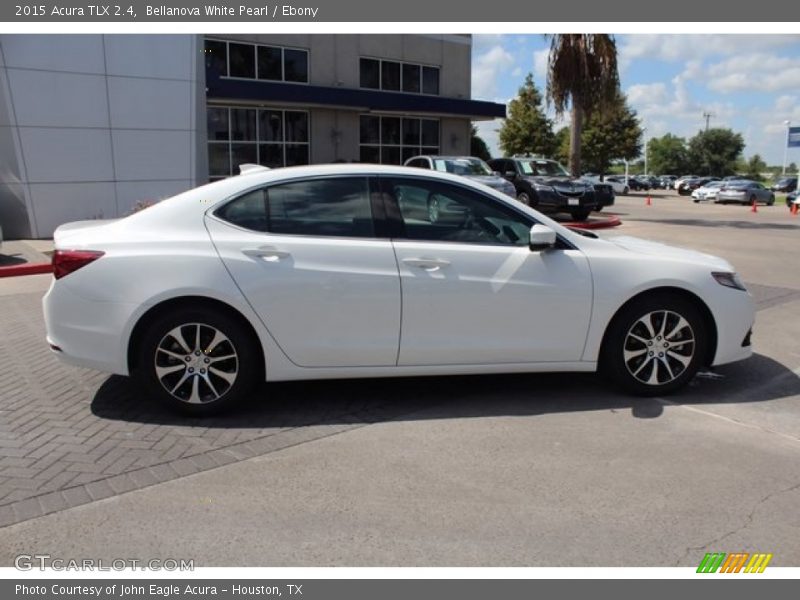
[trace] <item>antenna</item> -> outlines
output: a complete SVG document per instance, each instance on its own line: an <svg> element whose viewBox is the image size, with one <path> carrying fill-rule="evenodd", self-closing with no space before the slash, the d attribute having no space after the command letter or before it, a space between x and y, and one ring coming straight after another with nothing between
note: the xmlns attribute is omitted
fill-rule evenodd
<svg viewBox="0 0 800 600"><path fill-rule="evenodd" d="M705 119L706 124L705 125L705 131L708 131L710 118L714 117L715 116L711 113L709 112L705 112L704 111L703 116Z"/></svg>

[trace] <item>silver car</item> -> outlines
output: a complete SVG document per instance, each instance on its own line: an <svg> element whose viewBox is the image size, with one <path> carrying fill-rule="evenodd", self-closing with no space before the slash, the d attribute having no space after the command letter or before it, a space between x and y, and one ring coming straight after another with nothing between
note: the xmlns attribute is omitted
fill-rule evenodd
<svg viewBox="0 0 800 600"><path fill-rule="evenodd" d="M460 175L493 188L516 199L516 193L514 185L492 171L488 164L479 158L464 156L419 155L408 159L404 165Z"/></svg>
<svg viewBox="0 0 800 600"><path fill-rule="evenodd" d="M754 203L764 203L770 206L774 204L775 197L773 192L757 182L749 180L734 180L724 182L723 186L720 188L715 202L725 204L733 202L750 205Z"/></svg>

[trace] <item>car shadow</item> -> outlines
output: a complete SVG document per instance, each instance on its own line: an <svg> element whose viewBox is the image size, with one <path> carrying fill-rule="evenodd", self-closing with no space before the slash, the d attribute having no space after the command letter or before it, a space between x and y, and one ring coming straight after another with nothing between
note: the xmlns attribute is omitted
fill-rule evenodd
<svg viewBox="0 0 800 600"><path fill-rule="evenodd" d="M225 414L206 418L187 417L171 412L149 397L130 378L110 376L97 391L91 405L92 413L104 419L151 424L216 428L281 428L331 424L368 423L396 420L414 420L539 415L597 410L629 411L633 417L648 419L659 417L663 413L665 402L656 398L637 398L622 393L600 376L588 373L533 374L361 379L265 383L258 387L250 399ZM700 374L682 391L667 398L670 404L724 404L760 402L800 394L800 377L782 364L768 357L756 354L748 360L718 368L712 373Z"/></svg>
<svg viewBox="0 0 800 600"><path fill-rule="evenodd" d="M14 266L27 263L28 261L24 258L17 255L5 255L0 252L0 267L7 266Z"/></svg>

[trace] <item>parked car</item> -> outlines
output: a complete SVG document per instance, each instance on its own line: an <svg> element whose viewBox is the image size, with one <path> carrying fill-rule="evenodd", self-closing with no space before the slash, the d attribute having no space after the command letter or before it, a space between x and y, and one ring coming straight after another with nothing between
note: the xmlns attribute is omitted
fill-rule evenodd
<svg viewBox="0 0 800 600"><path fill-rule="evenodd" d="M787 207L791 208L793 204L800 204L800 199L798 199L798 194L800 193L796 190L788 194L786 198L786 203Z"/></svg>
<svg viewBox="0 0 800 600"><path fill-rule="evenodd" d="M718 192L716 202L724 204L732 202L744 204L752 204L755 202L761 202L771 206L774 204L775 197L772 191L766 188L760 183L748 180L737 180L725 182Z"/></svg>
<svg viewBox="0 0 800 600"><path fill-rule="evenodd" d="M569 213L574 221L585 221L591 212L600 206L594 184L572 178L560 163L551 160L513 157L515 158L497 158L489 161L490 167L499 173L514 185L518 200L524 204L544 211Z"/></svg>
<svg viewBox="0 0 800 600"><path fill-rule="evenodd" d="M150 396L197 416L216 412L246 398L258 381L555 371L604 371L631 393L660 396L685 386L702 366L728 363L750 357L754 303L729 263L720 258L630 237L602 239L590 232L578 233L501 193L462 177L426 170L380 165L339 164L252 171L190 190L120 220L70 223L55 230L54 279L43 301L48 345L61 360L80 366L137 378ZM439 207L424 220L405 215L403 198L424 193Z"/></svg>
<svg viewBox="0 0 800 600"><path fill-rule="evenodd" d="M788 193L797 190L797 184L798 180L797 177L782 177L770 188L773 192Z"/></svg>
<svg viewBox="0 0 800 600"><path fill-rule="evenodd" d="M602 183L611 186L612 189L615 195L628 195L630 191L630 187L625 183L624 178L620 178L616 176L610 175L605 176L602 181L599 175L589 173L583 176L583 179L592 183L593 184Z"/></svg>
<svg viewBox="0 0 800 600"><path fill-rule="evenodd" d="M658 187L661 189L672 189L672 184L677 178L677 176L671 175L662 175L658 177L659 182Z"/></svg>
<svg viewBox="0 0 800 600"><path fill-rule="evenodd" d="M718 180L717 178L707 177L699 177L695 178L685 179L680 185L677 190L679 195L691 195L693 191L710 183Z"/></svg>
<svg viewBox="0 0 800 600"><path fill-rule="evenodd" d="M677 178L673 181L673 189L678 190L681 184L687 179L694 179L698 177L697 175L684 175Z"/></svg>
<svg viewBox="0 0 800 600"><path fill-rule="evenodd" d="M716 200L718 191L724 183L724 182L718 180L716 181L710 181L694 189L691 193L691 195L695 203L699 203L701 201L712 200Z"/></svg>
<svg viewBox="0 0 800 600"><path fill-rule="evenodd" d="M651 182L643 176L629 176L627 181L629 185L631 190L636 191L647 191L651 189Z"/></svg>
<svg viewBox="0 0 800 600"><path fill-rule="evenodd" d="M416 167L450 173L463 176L498 190L512 197L516 197L515 189L513 185L490 168L486 162L476 157L454 156L421 155L410 158L405 162L406 166Z"/></svg>

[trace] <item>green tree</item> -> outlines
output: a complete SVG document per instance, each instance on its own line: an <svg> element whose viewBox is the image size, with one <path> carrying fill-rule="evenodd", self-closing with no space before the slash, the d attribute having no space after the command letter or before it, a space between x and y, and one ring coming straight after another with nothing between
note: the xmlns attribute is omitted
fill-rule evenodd
<svg viewBox="0 0 800 600"><path fill-rule="evenodd" d="M562 164L567 164L569 159L570 139L570 131L569 127L564 127L555 132L555 151L553 155L553 158Z"/></svg>
<svg viewBox="0 0 800 600"><path fill-rule="evenodd" d="M613 101L619 86L616 43L613 36L606 34L554 34L551 38L551 43L548 60L547 97L559 115L564 113L569 105L571 109L569 168L574 177L581 174L581 146L584 117L590 115Z"/></svg>
<svg viewBox="0 0 800 600"><path fill-rule="evenodd" d="M648 153L649 167L652 173L681 175L686 173L688 168L688 150L685 139L668 133L660 138L653 138L648 141Z"/></svg>
<svg viewBox="0 0 800 600"><path fill-rule="evenodd" d="M797 174L798 172L798 167L796 163L792 162L788 165L787 170L786 169L787 174Z"/></svg>
<svg viewBox="0 0 800 600"><path fill-rule="evenodd" d="M604 110L591 112L586 119L581 137L583 152L582 162L585 170L604 175L613 161L622 159L630 161L640 156L642 149L642 131L635 111L628 106L624 94L618 89L613 101L608 103Z"/></svg>
<svg viewBox="0 0 800 600"><path fill-rule="evenodd" d="M518 96L508 104L508 116L499 131L499 144L504 153L509 156L516 154L530 154L546 156L551 156L555 149L555 139L552 129L552 121L546 117L543 108L543 97L533 82L533 76L529 73L526 77L523 85L519 90Z"/></svg>
<svg viewBox="0 0 800 600"><path fill-rule="evenodd" d="M744 148L744 141L742 135L725 128L714 128L704 131L700 131L693 137L689 141L688 147L689 169L700 175L727 176L735 173L738 158Z"/></svg>
<svg viewBox="0 0 800 600"><path fill-rule="evenodd" d="M471 156L477 157L487 161L491 159L491 154L485 141L479 136L477 128L474 124L471 127L471 147L470 152Z"/></svg>
<svg viewBox="0 0 800 600"><path fill-rule="evenodd" d="M756 181L762 181L763 179L762 173L768 168L765 162L759 154L755 154L747 161L745 173L747 178Z"/></svg>

